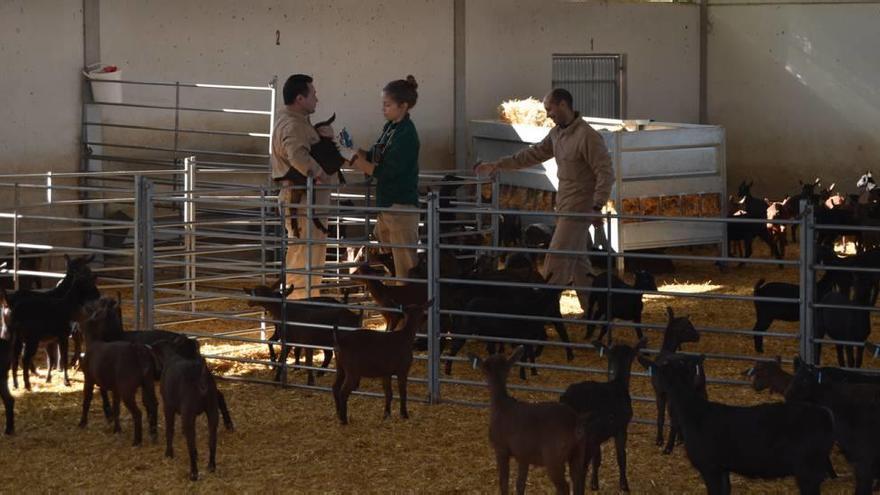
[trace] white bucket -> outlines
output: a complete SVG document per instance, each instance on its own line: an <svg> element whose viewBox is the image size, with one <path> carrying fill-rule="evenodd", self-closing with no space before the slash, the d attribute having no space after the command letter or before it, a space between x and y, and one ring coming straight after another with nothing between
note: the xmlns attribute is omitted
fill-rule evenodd
<svg viewBox="0 0 880 495"><path fill-rule="evenodd" d="M95 68L87 72L83 72L90 82L94 102L105 103L122 103L123 99L122 94L122 83L102 82L100 81L118 81L122 79L122 71L118 70L111 72L100 72L106 66L100 65Z"/></svg>

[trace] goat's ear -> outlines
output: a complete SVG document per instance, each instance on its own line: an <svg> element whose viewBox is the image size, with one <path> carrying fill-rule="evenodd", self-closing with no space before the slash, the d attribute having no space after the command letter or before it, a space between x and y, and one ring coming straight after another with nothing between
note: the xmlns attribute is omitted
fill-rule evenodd
<svg viewBox="0 0 880 495"><path fill-rule="evenodd" d="M742 376L746 376L749 377L754 376L755 372L755 367L753 366L742 372Z"/></svg>
<svg viewBox="0 0 880 495"><path fill-rule="evenodd" d="M524 346L520 345L515 349L513 353L508 360L508 363L511 365L521 360L524 354L525 350Z"/></svg>
<svg viewBox="0 0 880 495"><path fill-rule="evenodd" d="M777 364L781 364L781 357L782 356L778 355L776 357L776 362Z"/></svg>
<svg viewBox="0 0 880 495"><path fill-rule="evenodd" d="M647 337L644 337L640 339L636 345L635 350L638 351L647 348L648 341Z"/></svg>
<svg viewBox="0 0 880 495"><path fill-rule="evenodd" d="M640 364L646 369L649 369L655 365L654 361L640 353L640 354L637 355L637 359Z"/></svg>
<svg viewBox="0 0 880 495"><path fill-rule="evenodd" d="M828 190L829 192L833 190L836 184L837 183L833 183L829 186Z"/></svg>
<svg viewBox="0 0 880 495"><path fill-rule="evenodd" d="M670 306L666 306L666 310L668 317L670 321L674 319L674 311L672 307Z"/></svg>
<svg viewBox="0 0 880 495"><path fill-rule="evenodd" d="M65 253L63 256L65 260L66 264L70 265L69 264L71 260L68 254Z"/></svg>
<svg viewBox="0 0 880 495"><path fill-rule="evenodd" d="M94 261L96 257L96 254L93 253L92 255L88 257L85 261L85 263L90 263Z"/></svg>
<svg viewBox="0 0 880 495"><path fill-rule="evenodd" d="M432 298L425 302L422 307L423 310L426 310L432 307L434 303L434 299Z"/></svg>
<svg viewBox="0 0 880 495"><path fill-rule="evenodd" d="M814 185L818 186L821 182L821 179L818 177L817 176L814 180L813 186Z"/></svg>
<svg viewBox="0 0 880 495"><path fill-rule="evenodd" d="M795 355L793 359L793 368L796 373L803 364L803 361L799 355Z"/></svg>
<svg viewBox="0 0 880 495"><path fill-rule="evenodd" d="M483 361L482 361L480 357L474 354L468 352L467 356L469 361L474 369L479 369L481 366Z"/></svg>

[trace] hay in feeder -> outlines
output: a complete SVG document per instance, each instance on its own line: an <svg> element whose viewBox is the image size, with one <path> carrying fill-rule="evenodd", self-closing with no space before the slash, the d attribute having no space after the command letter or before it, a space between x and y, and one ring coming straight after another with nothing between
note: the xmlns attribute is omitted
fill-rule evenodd
<svg viewBox="0 0 880 495"><path fill-rule="evenodd" d="M532 97L522 100L515 99L504 101L498 108L500 120L507 123L518 125L528 125L542 127L552 127L555 125L552 120L548 118L542 102Z"/></svg>

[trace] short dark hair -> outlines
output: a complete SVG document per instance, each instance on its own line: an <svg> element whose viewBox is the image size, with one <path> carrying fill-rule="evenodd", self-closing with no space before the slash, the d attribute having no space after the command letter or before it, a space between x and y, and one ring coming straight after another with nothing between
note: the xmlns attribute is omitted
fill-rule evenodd
<svg viewBox="0 0 880 495"><path fill-rule="evenodd" d="M313 77L303 74L294 74L288 78L283 87L283 100L285 105L289 105L293 104L297 96L307 97L309 93L309 89L308 85L313 82Z"/></svg>
<svg viewBox="0 0 880 495"><path fill-rule="evenodd" d="M418 97L417 89L418 84L412 75L408 75L406 79L402 79L391 81L383 88L383 92L398 104L408 103L409 108L415 107Z"/></svg>
<svg viewBox="0 0 880 495"><path fill-rule="evenodd" d="M565 102L568 106L568 107L573 109L573 98L571 94L568 90L561 88L556 88L551 91L550 96L551 101L555 103Z"/></svg>

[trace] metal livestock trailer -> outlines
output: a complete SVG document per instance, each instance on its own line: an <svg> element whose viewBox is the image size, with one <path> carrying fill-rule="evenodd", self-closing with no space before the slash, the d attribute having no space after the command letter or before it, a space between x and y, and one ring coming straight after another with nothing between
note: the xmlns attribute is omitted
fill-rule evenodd
<svg viewBox="0 0 880 495"><path fill-rule="evenodd" d="M718 243L726 255L724 223L706 222L672 222L661 218L674 216L697 217L717 217L726 215L725 131L721 126L606 119L584 117L604 138L615 169L615 183L611 196L616 212L626 217L611 222L611 246L619 252L642 249ZM549 128L475 119L471 124L474 157L480 161L493 160L513 153L541 140L549 133ZM501 184L544 190L555 191L558 185L555 160L551 159L536 167L501 174Z"/></svg>

